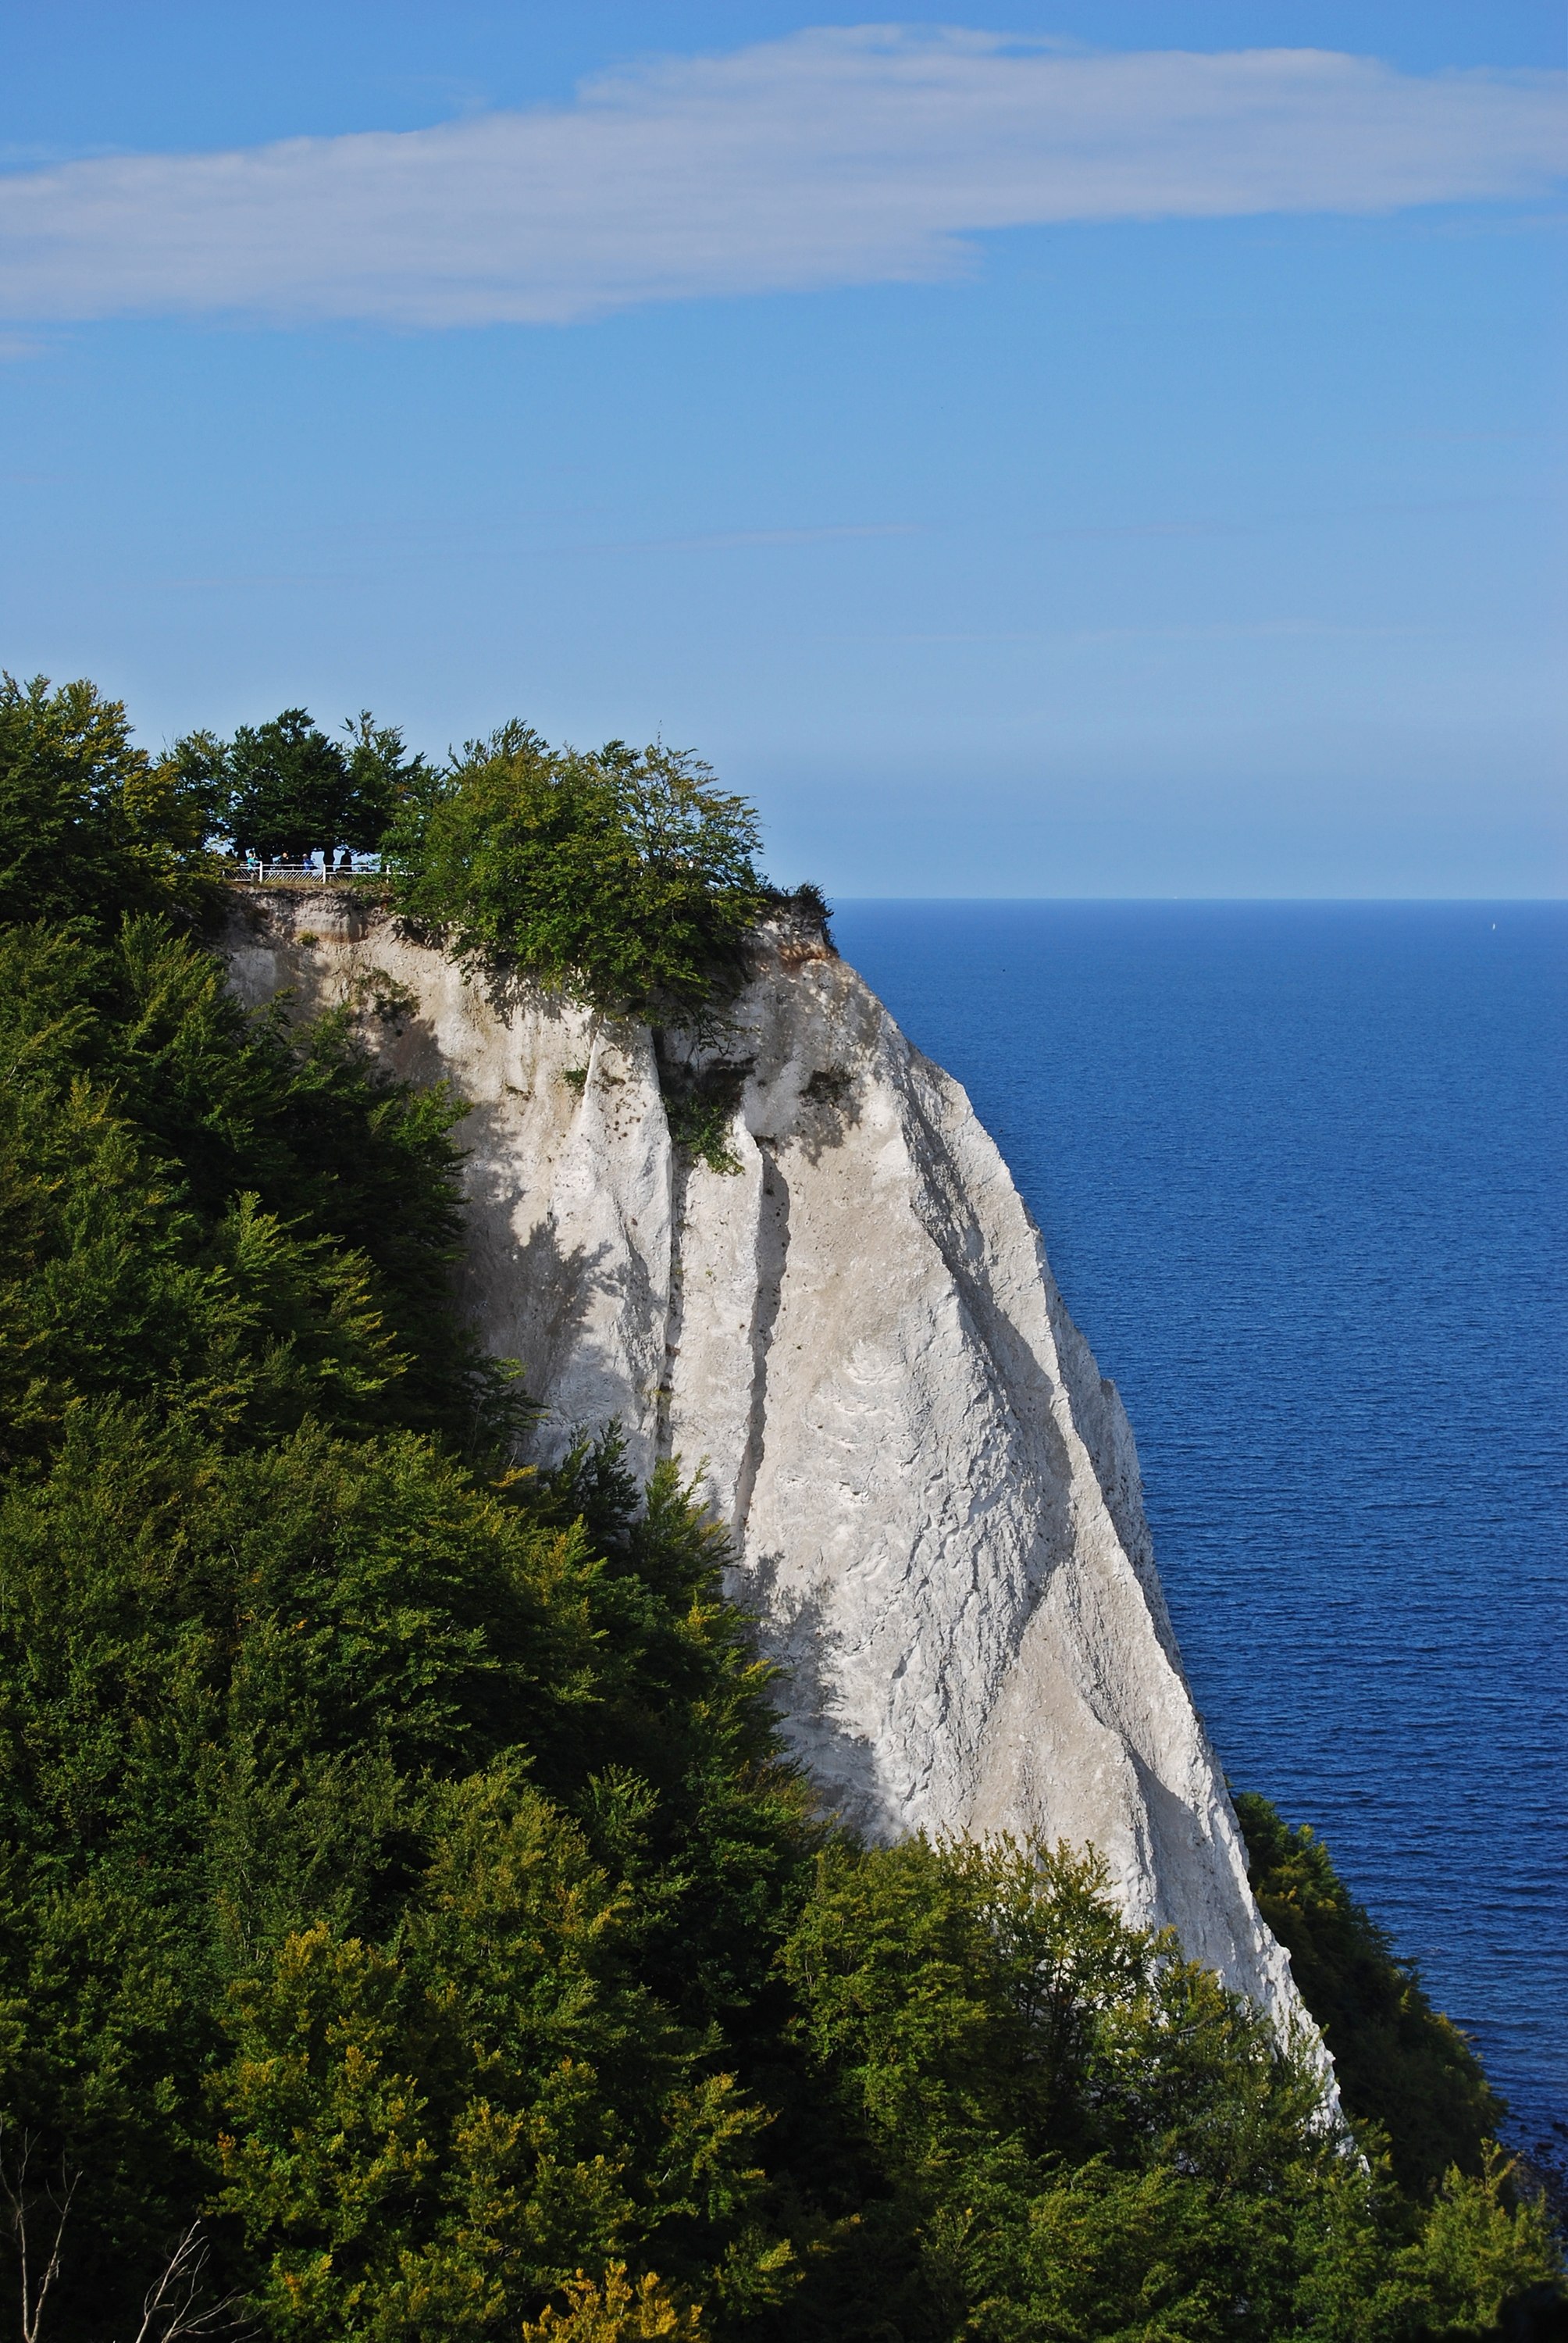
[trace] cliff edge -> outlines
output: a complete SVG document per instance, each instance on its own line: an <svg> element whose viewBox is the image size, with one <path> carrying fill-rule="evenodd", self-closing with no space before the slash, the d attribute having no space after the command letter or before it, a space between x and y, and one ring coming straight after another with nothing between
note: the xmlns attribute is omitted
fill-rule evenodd
<svg viewBox="0 0 1568 2343"><path fill-rule="evenodd" d="M921 1055L813 924L786 917L759 933L749 980L718 1044L616 1024L524 985L488 990L355 890L236 889L224 943L236 992L252 1005L290 989L305 1014L349 1001L376 1054L407 1079L451 1081L467 1101L466 1304L487 1348L520 1360L549 1407L537 1435L548 1450L618 1416L637 1470L674 1453L696 1473L735 1540L737 1591L785 1674L778 1689L789 1740L828 1799L867 1834L1026 1832L1099 1847L1131 1918L1176 1926L1187 1953L1315 2041L1282 1950L1256 1912L1234 1815L1189 1690L1153 1563L1133 1440L1121 1403L1062 1306L1035 1225L960 1085ZM704 1129L725 1170L671 1139Z"/></svg>

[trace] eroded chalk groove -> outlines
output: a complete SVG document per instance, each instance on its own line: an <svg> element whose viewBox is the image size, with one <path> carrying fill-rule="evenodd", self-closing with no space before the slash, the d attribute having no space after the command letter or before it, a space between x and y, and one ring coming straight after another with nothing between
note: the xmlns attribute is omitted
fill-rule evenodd
<svg viewBox="0 0 1568 2343"><path fill-rule="evenodd" d="M672 1401L685 1315L684 1235L691 1171L690 1160L685 1150L672 1146L669 1160L670 1201L668 1279L665 1322L663 1366L655 1399L654 1448L659 1460L667 1461L673 1453Z"/></svg>
<svg viewBox="0 0 1568 2343"><path fill-rule="evenodd" d="M758 1476L761 1467L767 1438L769 1360L780 1306L791 1232L789 1187L774 1140L759 1137L756 1142L763 1163L757 1236L757 1279L749 1336L751 1368L750 1403L741 1463L737 1480L732 1532L739 1549L743 1544Z"/></svg>

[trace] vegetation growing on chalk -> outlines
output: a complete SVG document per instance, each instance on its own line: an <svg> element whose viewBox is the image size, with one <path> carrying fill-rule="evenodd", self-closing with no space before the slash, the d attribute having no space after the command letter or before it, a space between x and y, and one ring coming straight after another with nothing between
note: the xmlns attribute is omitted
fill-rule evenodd
<svg viewBox="0 0 1568 2343"><path fill-rule="evenodd" d="M691 1160L726 1175L740 1172L742 1162L731 1145L734 1120L745 1083L746 1069L721 1063L694 1068L660 1062L658 1077L673 1145Z"/></svg>
<svg viewBox="0 0 1568 2343"><path fill-rule="evenodd" d="M451 1306L455 1102L380 1080L342 1020L302 1030L238 1012L194 930L211 872L185 781L136 758L119 710L82 687L0 701L0 2288L11 2323L47 2343L135 2336L147 2293L174 2265L246 2333L307 2343L674 2338L800 2343L1393 2343L1482 2333L1557 2269L1544 2222L1448 2107L1421 2173L1402 2187L1421 2118L1369 2062L1358 2110L1388 2125L1397 2163L1327 2130L1311 2077L1214 1978L1115 1916L1098 1865L1063 1849L861 1845L823 1822L779 1748L762 1671L719 1578L725 1546L670 1467L639 1489L610 1434L545 1473L516 1465L511 1387L469 1348ZM1290 1839L1261 1850L1266 1891L1332 1906L1323 1874Z"/></svg>
<svg viewBox="0 0 1568 2343"><path fill-rule="evenodd" d="M398 910L463 960L493 974L518 971L611 1015L708 1030L744 977L744 940L762 912L785 907L825 924L829 906L811 883L784 894L758 872L758 817L747 799L719 788L712 769L692 753L612 741L592 755L551 747L522 722L508 723L439 768L407 749L402 732L363 711L334 738L297 707L224 740L206 730L186 734L156 763L126 748L139 772L140 800L186 842L232 857L290 861L371 851L380 856Z"/></svg>
<svg viewBox="0 0 1568 2343"><path fill-rule="evenodd" d="M1413 1964L1397 1956L1388 1934L1351 1895L1310 1825L1293 1828L1260 1795L1243 1793L1234 1800L1248 1847L1250 1877L1263 1916L1290 1953L1296 1983L1326 2033L1343 2100L1352 2115L1382 2125L1398 2182L1413 2196L1430 2196L1452 2164L1473 2174L1483 2168L1485 2141L1495 2135L1503 2113L1467 2039L1427 1998Z"/></svg>
<svg viewBox="0 0 1568 2343"><path fill-rule="evenodd" d="M552 749L525 725L512 724L468 748L431 793L409 802L384 842L397 901L406 915L442 936L459 959L518 969L608 1013L658 1023L699 1023L741 982L743 940L773 897L756 869L759 825L748 802L718 788L710 769L693 756L653 745L638 752L617 741L592 756Z"/></svg>

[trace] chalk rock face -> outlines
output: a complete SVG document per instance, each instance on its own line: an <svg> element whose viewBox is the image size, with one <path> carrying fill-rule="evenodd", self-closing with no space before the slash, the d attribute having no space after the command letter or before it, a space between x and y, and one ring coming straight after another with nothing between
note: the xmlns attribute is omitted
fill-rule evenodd
<svg viewBox="0 0 1568 2343"><path fill-rule="evenodd" d="M468 1151L467 1305L488 1348L520 1360L550 1409L538 1436L558 1453L574 1431L619 1417L637 1469L678 1453L734 1535L737 1590L786 1673L779 1689L788 1736L829 1801L869 1834L1029 1832L1100 1848L1132 1919L1176 1926L1185 1949L1285 2022L1312 2029L1249 1889L1237 1824L1183 1674L1142 1512L1137 1453L1124 1411L1061 1303L1035 1225L960 1087L912 1047L878 1001L813 928L785 921L766 931L723 1043L700 1050L520 989L497 997L370 905L327 889L237 890L226 943L235 989L251 1003L291 986L304 1012L350 1000L374 1048L400 1075L451 1081L471 1105L457 1135ZM734 1168L718 1170L672 1141L668 1098L678 1130L704 1112Z"/></svg>

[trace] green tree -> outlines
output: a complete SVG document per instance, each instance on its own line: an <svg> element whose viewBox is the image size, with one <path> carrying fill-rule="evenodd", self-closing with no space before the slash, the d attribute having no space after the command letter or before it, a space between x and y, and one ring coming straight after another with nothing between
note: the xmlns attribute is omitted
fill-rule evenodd
<svg viewBox="0 0 1568 2343"><path fill-rule="evenodd" d="M428 794L436 778L421 756L408 754L400 729L378 723L367 709L344 726L345 745L315 726L306 709L292 709L259 727L241 727L228 744L208 731L195 732L179 739L161 768L176 778L191 803L205 813L206 831L227 838L237 853L256 852L266 859L301 860L319 850L330 859L337 849L375 851L399 809Z"/></svg>
<svg viewBox="0 0 1568 2343"><path fill-rule="evenodd" d="M218 2085L227 2123L225 2197L269 2252L266 2300L279 2332L345 2338L495 2333L568 2281L583 2263L654 2253L703 2289L766 2299L787 2288L790 2249L751 2216L764 2184L754 2145L768 2117L717 2064L716 2047L677 2026L639 1977L638 1897L593 1862L581 1831L508 1766L433 1795L426 1820L434 1862L406 1910L396 1958L319 1927L285 1940L259 1984L238 1988L233 2022L237 2055Z"/></svg>
<svg viewBox="0 0 1568 2343"><path fill-rule="evenodd" d="M1312 1826L1291 1827L1266 1799L1244 1793L1234 1800L1248 1847L1249 1875L1263 1916L1291 1955L1294 1977L1331 2049L1344 2105L1352 2114L1382 2126L1400 2185L1417 2197L1431 2197L1452 2166L1478 2176L1506 2109L1491 2088L1470 2043L1451 2020L1432 2007L1414 1964L1396 1955L1388 1934L1349 1892Z"/></svg>
<svg viewBox="0 0 1568 2343"><path fill-rule="evenodd" d="M79 680L52 690L42 677L24 686L6 674L0 678L0 921L89 920L114 926L126 912L158 910L183 920L192 918L212 900L213 870L203 846L216 802L213 779L167 759L156 765L133 745L123 703L103 699L90 683Z"/></svg>
<svg viewBox="0 0 1568 2343"><path fill-rule="evenodd" d="M146 916L102 942L72 927L15 926L0 933L0 1031L12 1074L0 1097L0 1456L14 1461L50 1450L76 1401L117 1393L188 1416L220 1436L275 1433L312 1414L351 1430L413 1421L466 1443L503 1436L508 1413L505 1380L480 1356L453 1312L448 1282L459 1236L449 1127L461 1109L440 1093L416 1093L376 1075L341 1019L296 1036L279 1021L245 1017L210 953Z"/></svg>
<svg viewBox="0 0 1568 2343"><path fill-rule="evenodd" d="M368 710L343 727L351 740L347 754L348 794L346 821L336 836L337 844L367 852L379 849L390 826L407 809L427 802L438 784L435 771L419 754L409 755L399 728L377 724Z"/></svg>
<svg viewBox="0 0 1568 2343"><path fill-rule="evenodd" d="M355 820L347 756L339 745L313 723L305 709L290 709L258 727L241 726L227 747L225 760L227 787L226 826L239 853L254 852L266 859L303 860L314 850L332 850Z"/></svg>
<svg viewBox="0 0 1568 2343"><path fill-rule="evenodd" d="M1295 2297L1313 2261L1297 2236L1304 2215L1316 2213L1333 2251L1344 2157L1320 2120L1317 2090L1261 2018L1180 1957L1175 1942L1128 1929L1111 1907L1099 1860L1027 1845L933 1847L920 1838L891 1849L835 1852L787 1952L814 2061L866 2163L850 2189L866 2244L820 2332L870 2338L887 2314L909 2338L1111 2335L1205 2343L1221 2335L1268 2338L1300 2332Z"/></svg>
<svg viewBox="0 0 1568 2343"><path fill-rule="evenodd" d="M527 1474L493 1492L414 1433L336 1443L314 1428L237 1454L132 1409L81 1406L45 1477L15 1481L0 1507L0 2094L52 2163L84 2176L61 2303L66 2333L140 2290L169 2237L218 2191L216 2235L230 2276L251 2275L276 2332L346 2336L506 2331L581 2267L616 2253L716 2302L765 2304L789 2284L792 2253L761 2202L764 2110L734 2075L801 1885L810 1833L798 1785L779 1764L744 1624L713 1584L721 1550L667 1474L636 1520L613 1520L614 1457L545 1485ZM571 1513L574 1488L597 1473L607 1555Z"/></svg>
<svg viewBox="0 0 1568 2343"><path fill-rule="evenodd" d="M1568 2313L1560 2285L1560 2248L1546 2206L1535 2197L1520 2202L1513 2184L1514 2168L1494 2146L1488 2145L1478 2178L1451 2167L1414 2239L1396 2253L1370 2308L1369 2324L1384 2332L1449 2338L1451 2343L1469 2343L1486 2334L1513 2333L1523 2343L1549 2343L1568 2329Z"/></svg>
<svg viewBox="0 0 1568 2343"><path fill-rule="evenodd" d="M744 799L718 789L710 769L691 755L654 745L637 752L616 741L593 757L551 749L528 728L515 722L467 748L435 794L415 800L385 841L397 902L407 915L442 935L457 956L493 967L513 967L610 1013L670 1022L702 1019L742 980L744 939L771 897L754 863L759 840L755 815Z"/></svg>
<svg viewBox="0 0 1568 2343"><path fill-rule="evenodd" d="M848 2152L817 2167L832 2210L855 2222L851 2244L809 2280L789 2312L791 2333L846 2343L884 2336L1024 2343L1214 2343L1220 2337L1369 2343L1491 2326L1503 2306L1538 2287L1551 2293L1562 2268L1540 2209L1505 2204L1496 2163L1478 2180L1451 2172L1437 2208L1419 2216L1325 2118L1316 2083L1259 2014L1181 1956L1173 1937L1131 1930L1111 1907L1099 1859L1010 1842L937 1847L917 1839L886 1850L839 1845L819 1858L818 1885L784 1955L819 2095L839 2117Z"/></svg>

